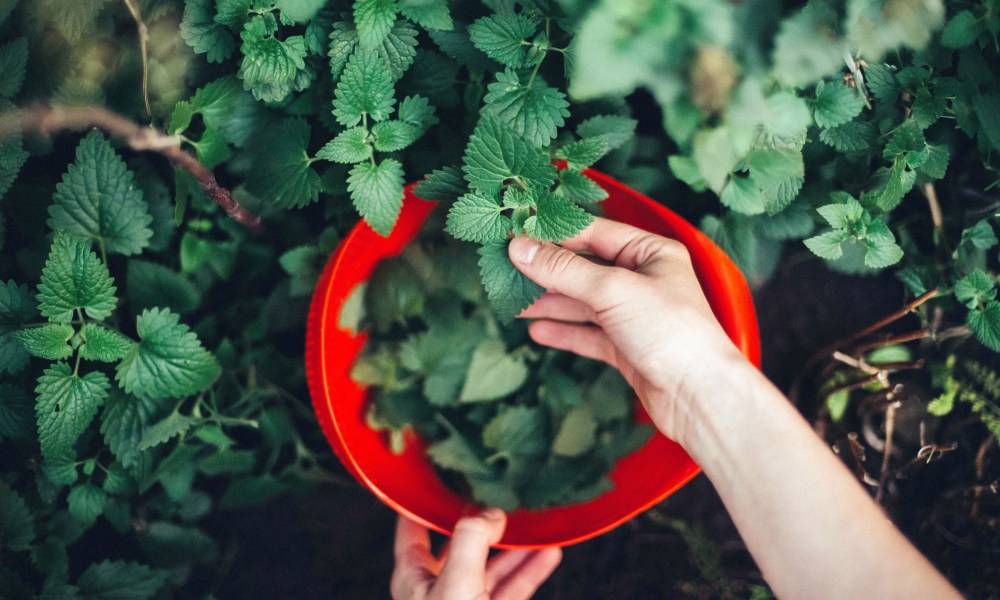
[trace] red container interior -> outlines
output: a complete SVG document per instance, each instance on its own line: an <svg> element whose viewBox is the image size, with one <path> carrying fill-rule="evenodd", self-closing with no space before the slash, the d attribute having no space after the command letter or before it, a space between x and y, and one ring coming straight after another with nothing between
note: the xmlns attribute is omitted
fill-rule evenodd
<svg viewBox="0 0 1000 600"><path fill-rule="evenodd" d="M397 227L384 239L362 222L352 231L329 260L314 293L307 331L306 368L315 411L332 448L351 473L380 499L400 513L437 531L449 534L458 518L471 510L469 502L443 485L424 453L419 439L409 439L403 454L392 454L384 436L365 425L366 393L349 375L353 362L365 344L366 336L338 328L338 317L343 304L358 284L368 279L379 261L396 255L419 234L421 226L436 204L416 198L409 186ZM501 547L536 547L573 544L606 532L664 499L698 473L700 469L680 446L661 435L655 435L646 445L620 461L610 475L615 488L590 502L534 511L520 510L510 515ZM760 346L757 322L750 291L741 273L724 252L696 228L659 203L596 171L586 173L610 194L602 204L606 216L682 242L691 253L696 273L717 318L734 343L755 365L760 365Z"/></svg>

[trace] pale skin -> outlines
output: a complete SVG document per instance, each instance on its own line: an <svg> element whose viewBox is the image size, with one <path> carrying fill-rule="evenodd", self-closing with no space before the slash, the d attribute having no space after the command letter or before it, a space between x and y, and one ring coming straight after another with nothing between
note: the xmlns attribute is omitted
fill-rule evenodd
<svg viewBox="0 0 1000 600"><path fill-rule="evenodd" d="M960 598L958 592L905 538L787 400L732 344L714 317L694 273L688 253L681 244L620 223L600 219L561 247L518 237L509 244L512 262L548 292L520 316L534 320L528 330L536 342L606 362L622 371L660 431L682 445L698 463L717 490L770 587L779 598L839 599L848 598ZM487 560L489 546L501 539L503 519L480 516L460 520L444 562L431 555L426 530L401 517L397 533L392 592L395 598L529 598L559 562L558 550L525 551L517 558Z"/></svg>

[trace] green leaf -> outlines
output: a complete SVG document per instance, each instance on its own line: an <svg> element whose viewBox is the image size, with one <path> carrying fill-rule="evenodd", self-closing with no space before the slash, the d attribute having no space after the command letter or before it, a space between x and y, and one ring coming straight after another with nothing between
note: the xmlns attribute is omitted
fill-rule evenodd
<svg viewBox="0 0 1000 600"><path fill-rule="evenodd" d="M940 179L944 177L947 171L950 157L950 151L948 146L927 144L927 159L918 167L918 172L933 179Z"/></svg>
<svg viewBox="0 0 1000 600"><path fill-rule="evenodd" d="M363 118L370 117L376 121L384 121L392 113L395 102L392 77L385 62L381 60L375 51L359 48L352 54L345 67L335 91L334 115L341 124L347 127L356 126Z"/></svg>
<svg viewBox="0 0 1000 600"><path fill-rule="evenodd" d="M1000 302L993 300L980 309L969 311L967 321L976 338L984 345L995 352L1000 352Z"/></svg>
<svg viewBox="0 0 1000 600"><path fill-rule="evenodd" d="M428 200L451 202L456 200L466 192L467 186L461 171L458 167L449 166L431 172L414 188L413 192L417 197Z"/></svg>
<svg viewBox="0 0 1000 600"><path fill-rule="evenodd" d="M497 81L487 87L488 92L484 98L485 106L481 113L495 115L501 122L509 127L520 136L536 146L547 146L556 135L558 128L563 126L569 114L567 102L563 93L545 84L540 78L536 77L531 85L522 85L520 78L514 70L508 69L504 72L496 75Z"/></svg>
<svg viewBox="0 0 1000 600"><path fill-rule="evenodd" d="M278 28L274 15L269 13L263 16L256 16L246 24L240 35L242 40L241 51L244 57L237 75L243 81L244 89L251 92L257 100L265 102L279 102L285 99L294 91L301 91L303 87L299 79L301 73L306 69L305 58L307 51L304 38L300 36L291 36L279 41L274 35Z"/></svg>
<svg viewBox="0 0 1000 600"><path fill-rule="evenodd" d="M207 61L220 63L228 59L236 48L235 41L230 31L223 25L215 21L214 1L210 0L186 0L185 7L180 27L180 34L187 44L193 48L197 54L206 54Z"/></svg>
<svg viewBox="0 0 1000 600"><path fill-rule="evenodd" d="M997 295L996 279L981 269L976 269L954 283L954 292L957 300L971 309L979 309L995 299Z"/></svg>
<svg viewBox="0 0 1000 600"><path fill-rule="evenodd" d="M188 277L163 265L147 261L132 259L128 264L126 279L126 294L131 308L136 311L157 306L168 308L177 313L184 314L197 309L201 302L201 293Z"/></svg>
<svg viewBox="0 0 1000 600"><path fill-rule="evenodd" d="M691 157L680 155L673 155L668 157L668 166L676 178L685 183L697 192L703 192L706 188L706 183L700 172L697 164Z"/></svg>
<svg viewBox="0 0 1000 600"><path fill-rule="evenodd" d="M389 33L396 19L397 6L395 0L357 0L354 4L353 12L360 43L362 48L373 49L382 44Z"/></svg>
<svg viewBox="0 0 1000 600"><path fill-rule="evenodd" d="M34 414L33 410L34 402L21 388L8 383L0 383L0 441L4 438L22 439L35 434Z"/></svg>
<svg viewBox="0 0 1000 600"><path fill-rule="evenodd" d="M146 401L128 396L120 392L112 392L101 415L101 425L100 430L106 443L117 460L127 469L138 464L142 456L138 446L143 435L143 405Z"/></svg>
<svg viewBox="0 0 1000 600"><path fill-rule="evenodd" d="M207 389L219 375L220 367L214 356L203 348L197 337L186 325L179 323L179 317L166 309L145 310L137 317L136 326L140 340L116 368L116 379L123 389L130 394L155 398L178 398L190 395Z"/></svg>
<svg viewBox="0 0 1000 600"><path fill-rule="evenodd" d="M864 109L864 103L857 90L840 82L827 83L821 81L816 88L816 98L813 117L818 126L825 129L838 126L850 121Z"/></svg>
<svg viewBox="0 0 1000 600"><path fill-rule="evenodd" d="M900 92L900 88L895 76L896 67L885 64L871 64L863 67L863 73L865 78L866 86L880 102L889 103L895 102Z"/></svg>
<svg viewBox="0 0 1000 600"><path fill-rule="evenodd" d="M116 362L126 356L135 343L124 335L93 323L87 323L81 328L80 335L84 343L79 348L81 359L105 362Z"/></svg>
<svg viewBox="0 0 1000 600"><path fill-rule="evenodd" d="M6 371L13 374L24 368L28 363L29 355L23 346L13 337L13 333L23 325L32 321L37 315L34 299L26 286L18 286L12 280L5 283L0 282L0 373Z"/></svg>
<svg viewBox="0 0 1000 600"><path fill-rule="evenodd" d="M552 443L552 453L559 456L573 457L582 455L590 450L595 444L598 424L589 405L580 405L569 411L561 422Z"/></svg>
<svg viewBox="0 0 1000 600"><path fill-rule="evenodd" d="M223 25L234 31L240 31L248 19L254 0L215 0L217 13L214 19L215 22Z"/></svg>
<svg viewBox="0 0 1000 600"><path fill-rule="evenodd" d="M391 120L377 123L372 127L375 149L382 152L392 152L404 149L409 146L419 138L422 133L421 129L414 125L400 120Z"/></svg>
<svg viewBox="0 0 1000 600"><path fill-rule="evenodd" d="M0 0L0 25L4 24L9 15L18 4L19 0Z"/></svg>
<svg viewBox="0 0 1000 600"><path fill-rule="evenodd" d="M599 115L585 120L577 127L576 132L578 136L584 139L591 138L600 138L608 150L614 150L622 146L633 138L638 121L629 117L617 115Z"/></svg>
<svg viewBox="0 0 1000 600"><path fill-rule="evenodd" d="M593 216L578 205L568 202L563 198L546 189L531 188L529 193L535 205L535 214L527 220L525 227L526 233L535 239L558 243L570 238L576 235L593 222Z"/></svg>
<svg viewBox="0 0 1000 600"><path fill-rule="evenodd" d="M281 11L283 16L288 18L298 23L307 23L313 19L317 13L326 4L325 0L275 0L276 7Z"/></svg>
<svg viewBox="0 0 1000 600"><path fill-rule="evenodd" d="M981 131L985 137L991 144L994 150L1000 151L1000 93L993 93L975 96L973 103L973 107L981 125Z"/></svg>
<svg viewBox="0 0 1000 600"><path fill-rule="evenodd" d="M411 124L416 127L422 132L433 125L438 123L439 119L435 115L435 109L430 104L428 99L418 95L405 97L398 107L397 117L400 121Z"/></svg>
<svg viewBox="0 0 1000 600"><path fill-rule="evenodd" d="M429 30L436 30L449 31L453 29L454 24L449 11L447 0L400 0L399 11L408 19Z"/></svg>
<svg viewBox="0 0 1000 600"><path fill-rule="evenodd" d="M135 185L134 176L104 137L98 132L94 131L81 141L76 151L76 159L57 186L49 212L50 216L49 225L56 230L62 229L77 236L93 238L108 252L115 252L127 255L138 254L147 246L152 235L149 225L152 221L141 189Z"/></svg>
<svg viewBox="0 0 1000 600"><path fill-rule="evenodd" d="M774 39L774 45L772 53L773 75L780 83L794 87L801 87L839 72L842 68L843 42L830 32L839 31L840 25L838 15L827 3L811 2L799 11L781 21Z"/></svg>
<svg viewBox="0 0 1000 600"><path fill-rule="evenodd" d="M91 483L83 483L72 488L67 498L69 514L80 523L87 527L93 524L100 515L104 512L109 500L105 491Z"/></svg>
<svg viewBox="0 0 1000 600"><path fill-rule="evenodd" d="M37 297L41 314L54 322L67 323L72 320L75 310L81 309L90 317L96 320L103 320L112 313L116 305L114 282L106 267L90 248L91 243L61 232L55 235L48 258L42 271Z"/></svg>
<svg viewBox="0 0 1000 600"><path fill-rule="evenodd" d="M333 24L330 34L330 49L328 53L331 72L334 82L338 81L347 62L353 53L359 42L357 31L352 22L338 21Z"/></svg>
<svg viewBox="0 0 1000 600"><path fill-rule="evenodd" d="M473 352L464 383L459 394L459 402L480 402L503 398L519 389L527 379L529 371L522 354L508 354L503 341L496 339L487 339L480 343Z"/></svg>
<svg viewBox="0 0 1000 600"><path fill-rule="evenodd" d="M889 172L887 181L877 200L877 204L880 209L887 212L899 205L905 195L912 189L916 179L916 172L908 169L906 163L902 160L896 160Z"/></svg>
<svg viewBox="0 0 1000 600"><path fill-rule="evenodd" d="M28 48L27 37L18 37L0 47L0 97L13 98L20 90L24 81L28 57Z"/></svg>
<svg viewBox="0 0 1000 600"><path fill-rule="evenodd" d="M801 136L808 127L812 121L808 105L804 99L796 96L794 92L786 91L780 91L767 98L766 102L771 116L764 123L764 128L768 133L781 139L795 139Z"/></svg>
<svg viewBox="0 0 1000 600"><path fill-rule="evenodd" d="M35 536L32 514L23 498L4 482L0 482L0 549L10 552L17 552L29 549Z"/></svg>
<svg viewBox="0 0 1000 600"><path fill-rule="evenodd" d="M255 140L256 145L252 170L248 177L248 187L255 195L280 208L301 208L317 201L322 187L320 176L311 167L311 160L307 152L310 135L310 126L306 120L298 118L287 118L278 125L265 128Z"/></svg>
<svg viewBox="0 0 1000 600"><path fill-rule="evenodd" d="M591 179L579 171L565 169L559 173L559 185L555 190L555 194L571 202L584 206L592 206L608 197L608 192L601 187Z"/></svg>
<svg viewBox="0 0 1000 600"><path fill-rule="evenodd" d="M829 231L804 240L804 244L815 254L821 258L829 260L835 260L841 257L843 253L841 244L850 236L849 232L842 230Z"/></svg>
<svg viewBox="0 0 1000 600"><path fill-rule="evenodd" d="M497 195L506 181L520 178L528 186L549 187L556 177L556 169L550 163L546 152L531 145L492 115L486 114L481 117L470 139L465 151L463 170L466 178L474 189L489 197Z"/></svg>
<svg viewBox="0 0 1000 600"><path fill-rule="evenodd" d="M817 208L817 212L826 220L829 225L835 229L851 228L856 223L862 220L864 216L864 209L860 202L847 195L845 202L841 202L827 205Z"/></svg>
<svg viewBox="0 0 1000 600"><path fill-rule="evenodd" d="M978 36L978 31L976 25L976 17L969 10L962 10L951 17L940 36L940 43L947 48L957 49L964 48L973 44L976 40Z"/></svg>
<svg viewBox="0 0 1000 600"><path fill-rule="evenodd" d="M442 52L460 65L477 72L486 71L491 72L497 70L497 64L484 53L475 46L469 37L465 23L455 22L453 30L435 30L429 31L429 35Z"/></svg>
<svg viewBox="0 0 1000 600"><path fill-rule="evenodd" d="M393 81L400 79L414 61L417 54L417 30L404 20L397 20L383 42L374 49L378 55L387 66Z"/></svg>
<svg viewBox="0 0 1000 600"><path fill-rule="evenodd" d="M565 160L569 168L575 170L583 169L591 166L603 157L608 151L607 145L602 137L593 137L572 142L561 147L555 152L555 158Z"/></svg>
<svg viewBox="0 0 1000 600"><path fill-rule="evenodd" d="M457 239L474 242L480 244L505 240L510 232L512 224L509 218L501 212L502 208L496 201L479 195L469 193L460 198L449 208L445 231Z"/></svg>
<svg viewBox="0 0 1000 600"><path fill-rule="evenodd" d="M483 245L477 251L480 256L479 264L482 281L492 305L499 319L504 322L510 321L542 295L545 290L525 276L511 263L507 253L508 241Z"/></svg>
<svg viewBox="0 0 1000 600"><path fill-rule="evenodd" d="M31 355L53 361L65 359L73 354L73 349L68 342L75 332L74 328L67 324L47 324L37 327L30 327L22 329L13 333L14 337L20 342Z"/></svg>
<svg viewBox="0 0 1000 600"><path fill-rule="evenodd" d="M890 266L899 262L904 254L903 250L894 242L866 243L867 248L864 259L864 264L868 267L875 269L880 269Z"/></svg>
<svg viewBox="0 0 1000 600"><path fill-rule="evenodd" d="M940 119L944 114L947 107L947 103L945 99L932 94L926 87L921 87L915 94L911 109L911 119L922 129L928 128Z"/></svg>
<svg viewBox="0 0 1000 600"><path fill-rule="evenodd" d="M132 562L106 560L100 563L93 564L80 575L77 584L81 592L81 599L92 600L146 600L153 597L160 588L166 583L168 575L166 571L152 570L148 566Z"/></svg>
<svg viewBox="0 0 1000 600"><path fill-rule="evenodd" d="M403 168L400 162L394 159L386 159L377 164L359 163L352 168L347 180L348 187L354 206L367 223L380 235L387 236L393 228L400 212L404 196Z"/></svg>
<svg viewBox="0 0 1000 600"><path fill-rule="evenodd" d="M198 423L198 419L183 415L175 411L160 421L145 428L137 447L140 452L167 442L177 436L183 437L192 426Z"/></svg>
<svg viewBox="0 0 1000 600"><path fill-rule="evenodd" d="M13 135L4 140L0 141L0 198L2 198L10 188L28 158L28 154L24 149L21 135ZM0 111L4 108L3 100L0 98Z"/></svg>
<svg viewBox="0 0 1000 600"><path fill-rule="evenodd" d="M537 19L522 13L521 14L493 15L477 19L468 29L469 35L473 44L491 58L510 68L519 68L529 65L528 55L524 43L535 34L539 23Z"/></svg>
<svg viewBox="0 0 1000 600"><path fill-rule="evenodd" d="M497 454L509 458L521 456L538 456L546 453L549 437L546 431L547 424L544 412L537 407L521 406L504 406L498 413L483 429L483 439L484 445L496 451Z"/></svg>
<svg viewBox="0 0 1000 600"><path fill-rule="evenodd" d="M194 117L197 112L191 102L183 100L176 103L167 128L167 132L172 135L177 135L182 133L187 130L190 126Z"/></svg>
<svg viewBox="0 0 1000 600"><path fill-rule="evenodd" d="M875 143L877 136L877 131L873 124L866 121L851 121L838 126L820 131L820 140L840 152L858 152L869 150Z"/></svg>
<svg viewBox="0 0 1000 600"><path fill-rule="evenodd" d="M67 363L56 363L46 369L40 377L35 391L38 396L35 410L42 453L46 459L55 459L66 454L71 454L76 440L87 428L100 406L108 396L109 382L104 373L93 371L81 376L74 374Z"/></svg>
<svg viewBox="0 0 1000 600"><path fill-rule="evenodd" d="M720 200L723 205L737 212L744 214L759 214L764 212L766 208L765 200L755 180L748 177L741 177L735 176L730 178L720 194Z"/></svg>
<svg viewBox="0 0 1000 600"><path fill-rule="evenodd" d="M348 129L340 133L317 153L317 158L345 164L352 164L371 159L374 150L368 139L369 133L367 128L358 126Z"/></svg>
<svg viewBox="0 0 1000 600"><path fill-rule="evenodd" d="M165 521L155 521L150 523L138 537L143 552L155 566L167 568L177 567L188 568L193 564L203 563L214 560L219 555L219 549L215 541L204 532L196 527L179 525Z"/></svg>

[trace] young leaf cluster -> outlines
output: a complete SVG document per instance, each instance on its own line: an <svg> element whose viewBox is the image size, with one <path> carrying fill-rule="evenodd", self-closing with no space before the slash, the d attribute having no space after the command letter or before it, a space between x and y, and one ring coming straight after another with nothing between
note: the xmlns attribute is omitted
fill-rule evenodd
<svg viewBox="0 0 1000 600"><path fill-rule="evenodd" d="M617 371L531 344L523 324L502 325L483 297L473 271L467 268L477 260L469 246L423 243L410 246L402 257L381 263L364 291L364 315L351 318L371 327L371 338L351 374L359 383L371 387L368 423L385 432L394 451L404 450L408 432L418 434L427 444L427 455L455 490L476 502L510 511L520 507L535 509L590 500L611 488L607 475L617 459L645 443L652 429L633 423L633 395Z"/></svg>

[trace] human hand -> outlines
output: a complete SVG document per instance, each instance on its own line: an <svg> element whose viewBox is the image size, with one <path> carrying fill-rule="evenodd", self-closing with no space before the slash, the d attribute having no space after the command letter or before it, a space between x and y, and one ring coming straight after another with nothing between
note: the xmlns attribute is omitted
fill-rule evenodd
<svg viewBox="0 0 1000 600"><path fill-rule="evenodd" d="M391 581L391 595L396 600L451 600L516 600L529 598L553 571L561 560L561 550L556 547L534 550L508 550L488 559L490 546L499 543L506 525L506 515L498 509L487 509L476 515L462 518L457 522L452 539L439 558L432 555L428 530L402 516L398 518L395 542L395 566Z"/></svg>
<svg viewBox="0 0 1000 600"><path fill-rule="evenodd" d="M684 445L696 401L711 390L713 379L734 365L749 364L729 340L713 314L696 276L687 250L681 243L624 224L599 218L592 225L560 247L521 236L511 241L509 251L514 266L548 291L520 316L536 319L529 327L530 336L538 343L606 362L618 369L633 387L656 425L666 435ZM607 263L602 265L576 253L586 252Z"/></svg>

